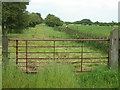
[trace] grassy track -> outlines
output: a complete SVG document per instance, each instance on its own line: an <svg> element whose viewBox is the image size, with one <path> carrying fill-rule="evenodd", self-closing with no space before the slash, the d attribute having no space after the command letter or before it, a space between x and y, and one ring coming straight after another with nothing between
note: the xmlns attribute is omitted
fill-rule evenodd
<svg viewBox="0 0 120 90"><path fill-rule="evenodd" d="M17 68L21 70L16 70L15 64L13 64L9 63L6 71L3 70L3 87L6 88L11 88L9 87L16 88L84 88L82 87L91 88L102 88L100 87L112 88L117 87L118 83L117 72L117 70L108 70L103 64L97 65L99 64L93 64L93 68L97 67L99 68L97 70L93 70L93 72L87 73L80 73L78 74L73 72L74 69L73 65L66 64L65 63L61 64L46 64L44 68L42 69L38 69L39 71L38 73L34 75L26 74L22 73L21 69L19 68ZM67 34L64 32L55 31L53 28L48 27L43 24L42 25L38 25L34 28L25 29L27 30L24 33L20 34L11 34L10 33L9 38L30 39L71 39L71 37ZM107 55L103 53L99 50L95 50L94 48L87 47L83 50L87 52L92 52L97 51L101 53L93 54L84 54L84 57L90 57L105 56ZM82 49L80 48L59 48L55 50L57 51L68 52L80 51ZM49 52L53 51L53 48L29 48L29 51L34 51ZM56 54L56 57L61 57L59 58L66 57L80 57L81 54ZM29 44L34 45L41 45L45 46L47 45L52 46L53 44L53 42L47 43L49 42L29 42ZM56 45L77 45L81 46L81 43L71 42L56 42ZM53 55L47 54L33 54L35 55L29 54L28 56L33 58L34 57L44 57L53 57ZM83 65L85 70L91 69L91 64L85 64ZM15 50L15 48L9 48L9 50L10 52L14 52ZM77 67L76 69L80 69L80 64L74 64L74 66L78 66ZM16 44L10 41L9 46L13 46ZM25 42L19 42L19 45L25 45ZM24 48L19 48L19 51L23 51L26 49ZM26 55L20 54L19 53L19 57L23 57ZM16 55L11 53L10 56L11 57L16 57L14 56ZM72 62L76 60L68 60ZM12 60L10 62L14 61L16 60ZM91 61L95 61L94 59ZM99 66L100 66L102 67L98 67Z"/></svg>

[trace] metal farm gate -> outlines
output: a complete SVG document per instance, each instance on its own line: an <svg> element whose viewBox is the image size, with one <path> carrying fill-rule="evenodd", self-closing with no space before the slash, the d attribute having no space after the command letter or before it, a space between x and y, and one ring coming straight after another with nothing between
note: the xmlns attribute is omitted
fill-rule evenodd
<svg viewBox="0 0 120 90"><path fill-rule="evenodd" d="M91 71L93 67L97 65L102 64L108 65L109 61L109 39L8 39L9 43L9 47L10 53L9 59L14 59L10 61L16 62L16 65L21 68L24 72L29 73L36 73L38 68L43 68L46 64L47 63L54 63L52 62L59 63L68 63L72 64L76 67L75 71L78 72L87 72ZM102 52L98 51L87 51L86 47L89 48L95 47L99 47L99 45L95 46L89 46L84 43L87 42L93 42L91 43L98 42L105 42L106 44L106 46L104 46L106 49L106 53L108 53L104 56L100 56L97 54ZM69 45L71 44L64 45L66 44L59 45L59 42L64 42L62 43L71 42L81 42L79 46L77 45ZM44 45L41 44L41 42L44 42ZM50 51L46 50L49 48ZM88 55L89 57L87 57ZM70 51L71 50L73 51ZM90 56L89 55L90 53Z"/></svg>

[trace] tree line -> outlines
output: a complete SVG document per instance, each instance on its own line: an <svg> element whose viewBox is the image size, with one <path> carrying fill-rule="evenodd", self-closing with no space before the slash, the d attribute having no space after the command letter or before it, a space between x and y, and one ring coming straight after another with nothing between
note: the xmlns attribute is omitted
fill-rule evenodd
<svg viewBox="0 0 120 90"><path fill-rule="evenodd" d="M2 13L1 12L0 15L2 14L2 29L4 35L8 33L19 33L25 28L30 27L34 27L38 24L44 23L49 26L52 27L58 26L62 26L64 24L76 24L91 25L107 26L119 25L118 24L118 23L112 21L111 23L106 23L100 22L96 21L98 22L93 22L89 19L84 19L79 21L71 22L65 22L61 20L59 19L61 18L54 16L56 15L50 14L48 14L45 19L42 18L40 13L30 13L27 11L26 10L27 7L25 6L29 5L29 2L3 2L2 5ZM1 21L1 17L0 19Z"/></svg>

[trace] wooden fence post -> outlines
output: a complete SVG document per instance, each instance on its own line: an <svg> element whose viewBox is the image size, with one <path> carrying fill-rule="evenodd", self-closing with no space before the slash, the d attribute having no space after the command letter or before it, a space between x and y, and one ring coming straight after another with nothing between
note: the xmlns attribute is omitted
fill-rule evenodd
<svg viewBox="0 0 120 90"><path fill-rule="evenodd" d="M6 66L7 61L8 63L8 40L7 35L3 35L2 38L2 60L3 66L5 69Z"/></svg>
<svg viewBox="0 0 120 90"><path fill-rule="evenodd" d="M109 59L109 65L110 69L113 69L118 67L118 40L119 42L118 37L118 29L117 31L116 29L112 31L110 35L110 46Z"/></svg>
<svg viewBox="0 0 120 90"><path fill-rule="evenodd" d="M119 42L118 40L119 43L118 48L119 46L118 50L119 48L118 55L119 55L118 58L119 65L120 65L120 28L118 31ZM119 67L120 67L120 66L119 66Z"/></svg>

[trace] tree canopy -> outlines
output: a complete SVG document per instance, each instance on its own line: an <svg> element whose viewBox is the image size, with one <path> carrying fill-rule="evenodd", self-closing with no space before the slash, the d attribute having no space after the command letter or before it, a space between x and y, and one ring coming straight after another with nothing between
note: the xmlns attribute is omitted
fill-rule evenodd
<svg viewBox="0 0 120 90"><path fill-rule="evenodd" d="M27 11L26 10L26 5L28 5L28 2L3 2L2 5L2 9L3 7L2 12L3 12L2 15L2 20L3 18L2 23L3 34L7 34L8 30L9 32L13 32L17 33L18 31L18 33L21 32L22 29L30 26L30 27L32 26L33 27L37 24L43 23L42 22L43 20L40 13L30 13Z"/></svg>
<svg viewBox="0 0 120 90"><path fill-rule="evenodd" d="M82 24L86 25L87 24L91 25L93 22L89 19L82 19L84 20L74 22L74 24Z"/></svg>
<svg viewBox="0 0 120 90"><path fill-rule="evenodd" d="M19 29L25 28L28 24L27 19L28 21L28 14L26 12L26 5L29 3L25 2L3 2L2 5L2 24L3 34L7 33L8 31L14 29L14 32L19 32Z"/></svg>
<svg viewBox="0 0 120 90"><path fill-rule="evenodd" d="M29 25L28 26L32 27L30 26L34 27L37 23L38 24L42 23L43 20L40 13L33 13L29 14Z"/></svg>
<svg viewBox="0 0 120 90"><path fill-rule="evenodd" d="M63 24L63 23L59 18L54 15L50 14L49 13L45 19L46 26L47 25L51 27L58 26L62 26Z"/></svg>

